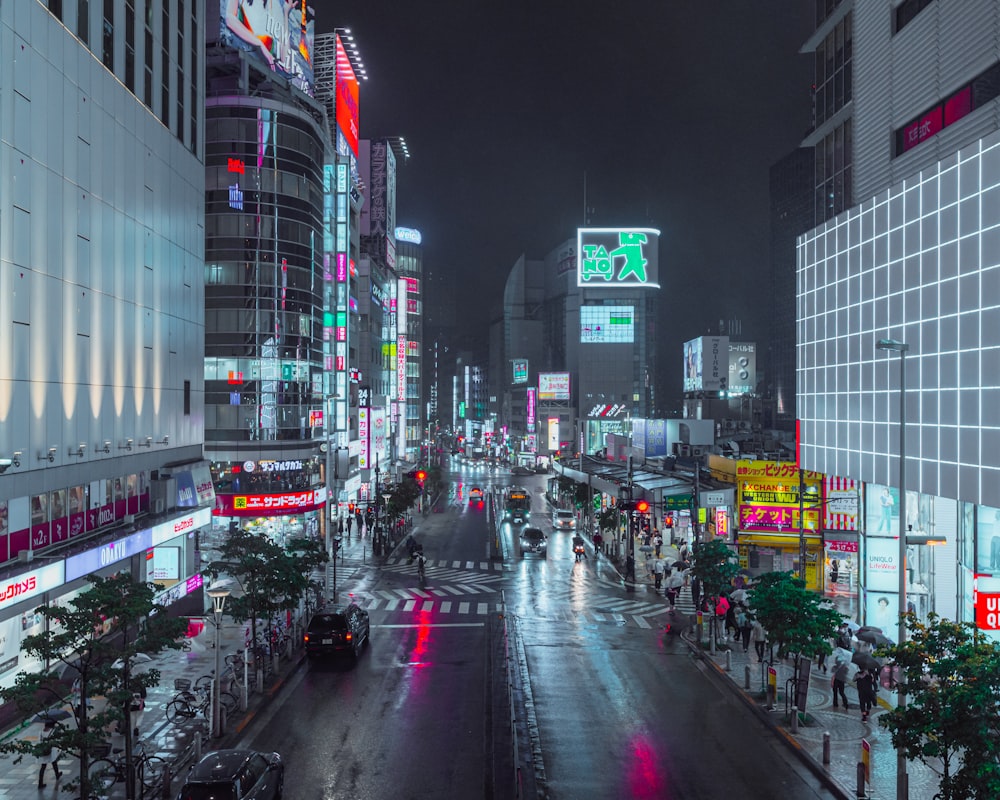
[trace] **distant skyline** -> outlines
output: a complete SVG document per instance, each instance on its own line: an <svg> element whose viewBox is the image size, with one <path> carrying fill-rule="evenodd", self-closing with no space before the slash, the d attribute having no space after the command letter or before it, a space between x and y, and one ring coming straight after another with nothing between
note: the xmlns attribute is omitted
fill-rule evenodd
<svg viewBox="0 0 1000 800"><path fill-rule="evenodd" d="M584 175L592 225L647 225L661 229L660 270L664 319L660 344L668 368L676 350L679 386L682 341L718 330L719 320L741 319L745 339L765 343L769 308L768 167L799 145L811 122L812 61L797 52L813 28L814 4L784 1L701 3L631 2L615 8L597 2L491 4L446 0L429 4L371 3L354 8L324 4L317 7L317 31L351 28L370 79L360 84L361 137L405 136L413 157L399 167L397 221L422 231L426 270L454 283L460 330L484 335L509 270L521 253L538 260L574 233L584 219Z"/></svg>

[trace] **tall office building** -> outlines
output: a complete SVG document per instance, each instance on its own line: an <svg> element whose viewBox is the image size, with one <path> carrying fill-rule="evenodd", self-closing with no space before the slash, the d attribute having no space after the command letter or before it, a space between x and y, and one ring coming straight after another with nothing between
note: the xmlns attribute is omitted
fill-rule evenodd
<svg viewBox="0 0 1000 800"><path fill-rule="evenodd" d="M894 623L900 570L906 569L907 605L922 617L930 611L993 629L986 617L977 617L977 604L996 602L1000 589L1000 549L993 546L1000 534L1000 388L1000 311L1000 6L992 0L904 0L900 3L855 3L850 11L853 29L852 149L844 153L853 165L854 202L800 238L798 248L798 391L804 468L865 482L862 589L869 620L884 606ZM913 538L904 564L899 563L899 531ZM900 460L900 435L905 436L905 470ZM906 516L899 522L900 500L905 500Z"/></svg>
<svg viewBox="0 0 1000 800"><path fill-rule="evenodd" d="M286 38L275 37L274 51L250 50L239 35L241 19L223 17L221 25L210 32L206 82L205 245L205 441L218 499L216 522L223 529L232 524L264 530L279 538L319 533L327 500L324 403L324 317L328 312L330 250L324 236L326 185L325 165L331 158L332 147L325 108L311 96L313 89L310 37L293 53Z"/></svg>
<svg viewBox="0 0 1000 800"><path fill-rule="evenodd" d="M17 653L23 637L40 632L41 618L27 612L41 604L67 601L88 586L84 576L130 570L136 578L164 584L160 599L177 613L200 614L204 608L197 552L199 531L209 523L214 500L207 464L202 460L203 396L204 143L203 139L204 3L180 0L169 14L164 4L133 0L123 3L49 3L21 0L0 4L0 290L0 561L5 587L0 603L0 624L7 653ZM23 656L0 663L0 686L10 686L17 671L38 666Z"/></svg>

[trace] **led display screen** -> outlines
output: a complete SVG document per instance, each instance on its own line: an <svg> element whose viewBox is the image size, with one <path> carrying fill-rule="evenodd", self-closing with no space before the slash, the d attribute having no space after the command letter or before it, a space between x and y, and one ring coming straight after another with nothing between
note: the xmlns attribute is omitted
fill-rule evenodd
<svg viewBox="0 0 1000 800"><path fill-rule="evenodd" d="M580 308L581 330L581 343L634 343L634 308L630 306L585 306Z"/></svg>
<svg viewBox="0 0 1000 800"><path fill-rule="evenodd" d="M538 400L570 400L570 373L540 373L539 377Z"/></svg>
<svg viewBox="0 0 1000 800"><path fill-rule="evenodd" d="M246 52L259 61L267 68L285 77L296 87L309 95L313 94L314 67L313 63L314 9L303 0L292 2L248 2L244 0L222 0L220 39L223 45Z"/></svg>
<svg viewBox="0 0 1000 800"><path fill-rule="evenodd" d="M623 287L642 287L659 288L658 275L658 248L659 230L647 228L582 228L577 230L577 285L607 288Z"/></svg>

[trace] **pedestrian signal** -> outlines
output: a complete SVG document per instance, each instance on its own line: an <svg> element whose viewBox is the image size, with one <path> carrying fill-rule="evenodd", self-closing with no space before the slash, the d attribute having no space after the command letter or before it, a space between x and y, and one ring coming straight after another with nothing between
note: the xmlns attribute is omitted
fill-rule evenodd
<svg viewBox="0 0 1000 800"><path fill-rule="evenodd" d="M635 510L640 513L647 513L650 507L648 501L642 499L635 502Z"/></svg>

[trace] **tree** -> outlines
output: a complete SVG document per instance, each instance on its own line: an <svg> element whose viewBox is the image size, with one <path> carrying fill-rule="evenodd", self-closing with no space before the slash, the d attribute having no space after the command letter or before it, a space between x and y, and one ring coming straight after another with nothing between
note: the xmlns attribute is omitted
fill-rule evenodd
<svg viewBox="0 0 1000 800"><path fill-rule="evenodd" d="M616 532L621 523L621 514L617 507L610 506L599 512L597 519L599 529L604 532L611 533Z"/></svg>
<svg viewBox="0 0 1000 800"><path fill-rule="evenodd" d="M889 730L894 747L902 750L908 759L918 759L936 771L940 768L939 797L943 800L985 799L1000 797L1000 739L997 722L1000 693L1000 645L986 638L973 623L952 622L931 612L922 624L912 612L906 614L907 640L901 644L879 648L877 655L886 656L900 669L899 690L907 696L908 702L879 717L879 724Z"/></svg>
<svg viewBox="0 0 1000 800"><path fill-rule="evenodd" d="M276 615L295 608L311 587L310 574L320 564L326 562L326 554L319 543L301 539L291 540L285 548L271 540L266 534L253 532L241 528L229 533L220 548L218 558L207 565L205 572L214 582L222 576L231 577L239 583L241 593L233 593L227 605L230 616L238 623L249 621L251 625L254 658L259 670L263 664L264 640L257 635L259 621L264 622L268 641L276 641L274 626Z"/></svg>
<svg viewBox="0 0 1000 800"><path fill-rule="evenodd" d="M63 674L75 676L74 702L75 726L58 722L52 736L43 743L12 739L0 744L0 751L38 756L50 747L79 759L79 776L66 786L87 798L94 789L90 775L91 753L105 744L107 730L120 725L125 737L126 793L129 798L136 796L130 715L133 694L158 684L160 673L153 668L137 674L131 668L137 654L153 655L167 649L180 649L186 621L168 616L165 607L153 601L159 586L135 581L127 572L109 577L89 576L91 587L63 605L42 605L35 610L46 620L46 631L23 639L21 651L49 666L44 672L19 672L12 687L0 690L4 702L13 702L26 719L62 702L67 690ZM101 710L92 712L87 698L104 696L107 702Z"/></svg>
<svg viewBox="0 0 1000 800"><path fill-rule="evenodd" d="M714 539L706 542L695 542L693 552L694 562L691 572L700 581L705 597L717 597L730 587L739 568L736 556L722 539ZM715 616L713 612L710 616L710 641L713 649L717 633Z"/></svg>
<svg viewBox="0 0 1000 800"><path fill-rule="evenodd" d="M749 593L749 602L754 614L767 631L771 642L778 642L778 656L782 658L790 654L796 655L796 668L800 656L812 657L821 653L827 655L832 653L831 640L844 617L822 597L806 589L805 583L790 572L772 572L761 575Z"/></svg>

